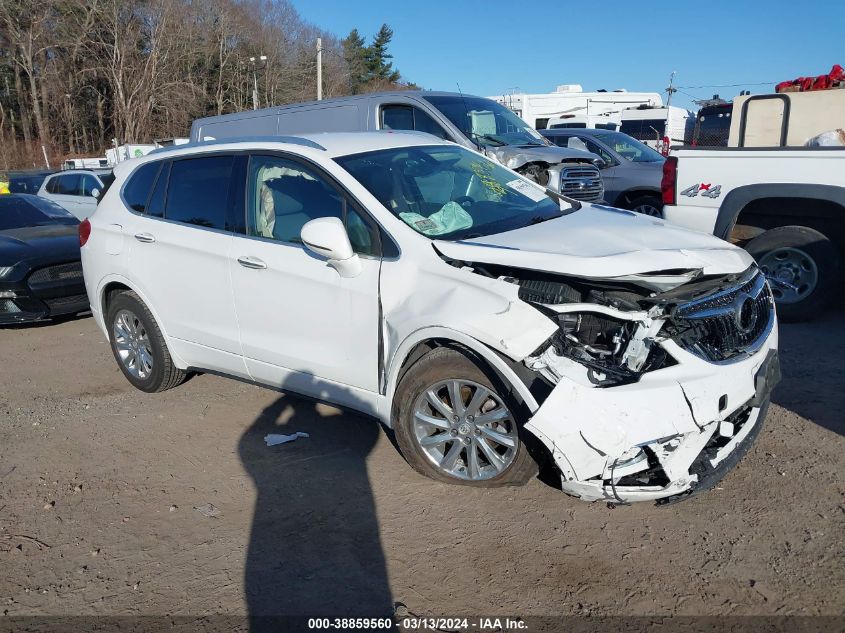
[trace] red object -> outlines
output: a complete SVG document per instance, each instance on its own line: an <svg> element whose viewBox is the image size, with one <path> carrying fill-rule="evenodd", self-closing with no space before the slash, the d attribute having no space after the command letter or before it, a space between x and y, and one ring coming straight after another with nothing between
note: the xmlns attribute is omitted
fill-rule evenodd
<svg viewBox="0 0 845 633"><path fill-rule="evenodd" d="M90 236L91 232L91 225L88 219L85 219L79 224L78 229L80 247L85 246Z"/></svg>
<svg viewBox="0 0 845 633"><path fill-rule="evenodd" d="M845 81L845 69L836 63L828 74L811 77L802 77L789 81L780 82L775 87L775 92L779 93L783 92L827 90L833 87L839 82Z"/></svg>
<svg viewBox="0 0 845 633"><path fill-rule="evenodd" d="M662 140L661 149L661 154L664 156L668 156L670 147L670 140L668 136L664 136Z"/></svg>
<svg viewBox="0 0 845 633"><path fill-rule="evenodd" d="M676 201L677 167L677 157L671 156L665 160L663 167L663 174L661 182L661 188L662 200L664 205L674 205Z"/></svg>

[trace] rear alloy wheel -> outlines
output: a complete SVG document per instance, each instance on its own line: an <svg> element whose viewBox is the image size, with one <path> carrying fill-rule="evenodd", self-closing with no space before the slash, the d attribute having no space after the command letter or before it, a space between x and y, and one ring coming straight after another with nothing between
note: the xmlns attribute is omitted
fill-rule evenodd
<svg viewBox="0 0 845 633"><path fill-rule="evenodd" d="M828 238L817 230L800 226L784 226L769 230L750 241L745 248L754 257L769 283L776 303L779 317L786 321L807 320L817 316L837 291L840 272L839 254Z"/></svg>
<svg viewBox="0 0 845 633"><path fill-rule="evenodd" d="M138 389L150 393L163 391L181 384L186 378L186 372L176 367L168 350L160 329L149 309L135 292L124 291L115 295L109 302L106 314L106 322L108 326L111 348L121 370L129 382Z"/></svg>
<svg viewBox="0 0 845 633"><path fill-rule="evenodd" d="M423 474L439 481L484 487L523 484L537 474L537 465L523 440L519 419L521 406L502 394L486 374L465 355L453 349L439 348L429 353L411 367L401 380L396 392L395 423L396 438L403 455L412 467Z"/></svg>

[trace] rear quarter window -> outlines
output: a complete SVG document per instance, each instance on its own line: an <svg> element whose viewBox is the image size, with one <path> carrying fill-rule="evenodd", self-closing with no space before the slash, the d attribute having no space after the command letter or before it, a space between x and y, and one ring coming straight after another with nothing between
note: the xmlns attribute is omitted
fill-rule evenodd
<svg viewBox="0 0 845 633"><path fill-rule="evenodd" d="M153 185L161 164L160 162L151 162L143 165L130 175L123 189L123 197L126 204L133 210L139 213L145 213Z"/></svg>

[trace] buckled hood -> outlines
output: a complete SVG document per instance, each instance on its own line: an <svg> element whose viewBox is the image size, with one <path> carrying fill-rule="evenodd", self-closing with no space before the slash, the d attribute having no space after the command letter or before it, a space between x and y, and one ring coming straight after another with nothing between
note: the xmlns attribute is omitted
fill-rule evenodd
<svg viewBox="0 0 845 633"><path fill-rule="evenodd" d="M448 257L464 261L489 263L591 278L609 278L672 272L678 274L694 270L704 274L730 274L745 271L754 261L745 251L711 235L668 224L661 220L609 207L584 204L581 209L556 219L499 234L459 241L435 241L436 248Z"/></svg>

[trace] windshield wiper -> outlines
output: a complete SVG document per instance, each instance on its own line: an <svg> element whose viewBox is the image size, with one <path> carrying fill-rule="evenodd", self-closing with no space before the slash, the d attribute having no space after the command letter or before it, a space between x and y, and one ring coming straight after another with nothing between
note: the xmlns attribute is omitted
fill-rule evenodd
<svg viewBox="0 0 845 633"><path fill-rule="evenodd" d="M484 134L480 134L473 132L469 133L476 138L481 139L495 143L500 147L508 144L490 135Z"/></svg>

